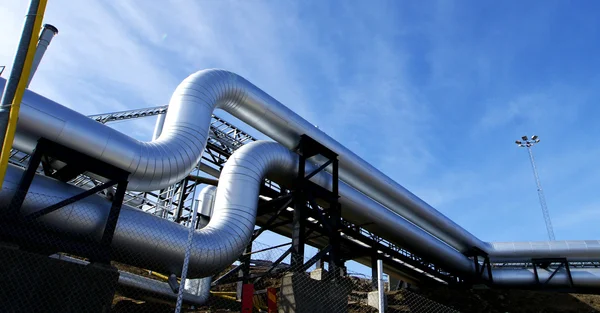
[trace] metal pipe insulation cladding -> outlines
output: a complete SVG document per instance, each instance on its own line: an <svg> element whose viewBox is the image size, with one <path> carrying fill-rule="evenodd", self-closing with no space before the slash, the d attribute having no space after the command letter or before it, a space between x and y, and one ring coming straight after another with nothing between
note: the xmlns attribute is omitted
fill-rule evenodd
<svg viewBox="0 0 600 313"><path fill-rule="evenodd" d="M31 92L26 93L22 106L14 148L30 153L34 148L38 138L42 136L131 172L129 189L144 191L159 190L182 180L199 161L207 140L211 115L217 107L226 111L290 149L296 148L301 134L308 135L337 153L339 157L340 179L459 250L465 251L474 246L486 249L485 244L452 221L307 121L242 77L224 70L203 70L189 76L176 89L170 100L162 132L159 138L150 142L141 142L111 128L91 120L81 114Z"/></svg>
<svg viewBox="0 0 600 313"><path fill-rule="evenodd" d="M284 185L294 176L298 159L296 155L280 145L270 142L256 142L243 147L234 153L223 169L214 204L214 216L205 229L195 232L192 256L190 263L190 273L198 277L210 275L233 262L244 249L252 233L256 211L259 190L265 176ZM129 207L124 207L115 234L113 246L117 260L134 265L165 272L179 273L188 230L182 226ZM474 273L472 261L427 233L343 183L340 187L341 202L349 219L378 219L378 227L387 229L390 236L411 250L449 269L466 273ZM41 218L40 222L57 231L75 236L99 236L110 204L98 196L94 196ZM32 185L32 194L64 198L82 191L77 188L43 176L36 176ZM494 283L498 285L521 287L534 286L536 281L532 271L525 269L493 269ZM600 286L600 277L595 269L572 269L575 287L592 288ZM11 167L6 185L15 187L23 170ZM44 206L28 196L23 207L24 215ZM325 188L331 185L331 175L319 172L312 180ZM563 287L566 280L565 272L559 272L553 280L554 286ZM9 189L3 189L0 200L7 201L12 195ZM543 270L541 278L551 275Z"/></svg>
<svg viewBox="0 0 600 313"><path fill-rule="evenodd" d="M156 190L180 181L197 163L205 146L212 112L216 108L224 109L290 149L295 147L301 134L307 134L339 154L340 162L340 178L347 184L379 203L392 214L398 214L448 245L462 252L476 246L487 252L492 259L526 260L531 258L531 253L548 256L586 259L599 254L600 248L597 241L586 241L583 245L576 242L565 244L552 242L534 243L489 244L475 237L382 173L255 86L236 74L221 70L204 70L189 76L178 86L171 99L162 132L158 139L150 142L141 142L32 92L27 91L23 101L14 147L25 152L32 152L38 139L42 136L117 166L131 172L129 187L138 190ZM389 231L393 234L396 227L373 229L376 234ZM0 86L4 86L4 80L0 78Z"/></svg>

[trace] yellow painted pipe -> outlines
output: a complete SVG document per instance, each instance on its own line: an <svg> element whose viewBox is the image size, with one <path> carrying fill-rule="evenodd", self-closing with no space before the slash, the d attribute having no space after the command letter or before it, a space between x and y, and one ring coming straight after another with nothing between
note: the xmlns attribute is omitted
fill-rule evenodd
<svg viewBox="0 0 600 313"><path fill-rule="evenodd" d="M237 301L237 298L235 297L230 296L226 295L221 295L215 294L215 296L226 299L230 300Z"/></svg>
<svg viewBox="0 0 600 313"><path fill-rule="evenodd" d="M224 298L230 300L236 300L237 302L237 292L231 291L210 291L210 294L219 297ZM167 276L163 274L159 273L149 270L147 270L150 274L162 279L166 281L168 281L168 276ZM179 277L177 281L180 281Z"/></svg>
<svg viewBox="0 0 600 313"><path fill-rule="evenodd" d="M233 295L237 295L237 292L218 291L210 291L211 294L216 295L228 295L232 296Z"/></svg>
<svg viewBox="0 0 600 313"><path fill-rule="evenodd" d="M166 281L168 281L169 278L166 275L152 271L148 270L148 271L150 274L162 279ZM179 279L178 280L179 282Z"/></svg>
<svg viewBox="0 0 600 313"><path fill-rule="evenodd" d="M20 106L29 78L36 48L37 39L42 27L42 22L47 2L47 0L39 0L37 12L34 22L34 25L29 44L24 64L21 72L19 81L10 108L9 119L6 131L6 135L2 144L2 149L0 152L0 187L1 189L8 165L8 161L10 156L10 152L15 135Z"/></svg>

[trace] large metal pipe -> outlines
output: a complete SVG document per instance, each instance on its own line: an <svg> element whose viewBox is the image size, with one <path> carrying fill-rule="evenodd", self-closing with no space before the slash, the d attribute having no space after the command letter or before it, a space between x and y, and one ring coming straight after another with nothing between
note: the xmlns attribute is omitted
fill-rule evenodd
<svg viewBox="0 0 600 313"><path fill-rule="evenodd" d="M216 187L211 185L206 185L200 192L198 196L197 211L200 215L200 217L208 217L208 220L200 220L198 226L199 230L207 225L212 215L216 193ZM190 293L197 296L208 299L211 287L212 277L208 275L208 277L193 279L187 279L185 282L185 290Z"/></svg>
<svg viewBox="0 0 600 313"><path fill-rule="evenodd" d="M219 183L225 186L235 185L237 189L221 188L217 190L214 205L213 216L207 226L194 232L188 275L192 278L205 277L216 273L234 262L244 250L250 239L254 229L258 199L261 183L266 177L275 180L279 173L292 173L296 165L285 160L269 162L256 162L240 157L232 156L221 172ZM162 272L180 274L187 241L188 229L183 226L129 207L123 206L113 239L113 252L116 260L129 264ZM74 205L67 206L40 218L39 222L54 231L89 240L100 240L109 209L110 204L99 196L91 196ZM43 176L36 176L20 213L26 215L41 209L60 198L67 198L80 193L80 189ZM19 182L22 171L12 165L7 172L5 186L0 193L0 203L9 203ZM250 177L238 171L248 171L248 168L259 175ZM245 149L241 147L236 154L242 156Z"/></svg>
<svg viewBox="0 0 600 313"><path fill-rule="evenodd" d="M487 250L492 261L497 262L516 262L529 261L533 258L568 258L570 262L591 261L596 261L600 260L600 240L564 240L560 241L549 241L501 242L493 242L489 243L490 248Z"/></svg>
<svg viewBox="0 0 600 313"><path fill-rule="evenodd" d="M183 178L197 163L205 145L212 112L215 108L222 108L278 141L288 148L295 147L300 134L307 134L340 154L340 177L346 182L390 210L399 214L426 231L462 252L474 246L486 251L492 258L508 258L514 260L529 260L531 255L529 247L539 245L551 246L552 250L544 249L546 257L566 257L585 260L592 255L600 255L600 248L596 245L579 245L548 242L491 245L478 239L396 183L274 99L244 79L230 72L219 70L207 70L191 75L178 86L171 99L162 134L157 140L147 143L138 141L104 125L95 122L82 115L48 99L28 91L25 95L14 147L30 153L40 135L125 169L132 173L129 187L140 190L153 190L173 184ZM376 228L374 233L395 232L397 225L390 228Z"/></svg>
<svg viewBox="0 0 600 313"><path fill-rule="evenodd" d="M27 88L31 82L33 77L36 72L39 65L50 43L55 35L58 34L58 29L54 26L49 24L45 24L40 34L32 65L27 84Z"/></svg>
<svg viewBox="0 0 600 313"><path fill-rule="evenodd" d="M223 170L215 203L215 216L206 228L197 232L194 241L190 270L200 277L215 273L224 265L233 262L244 248L252 232L250 225L254 225L259 189L266 174L275 173L268 178L285 185L296 170L297 156L282 146L269 142L256 142L240 148L230 159ZM187 231L185 227L128 207L124 207L116 229L113 247L116 259L130 264L166 272L176 272L180 267L186 240ZM347 212L365 211L364 216L391 219L390 225L396 225L395 239L405 238L405 244L414 251L429 259L461 272L474 272L473 262L454 249L440 247L441 242L408 222L398 215L386 215L385 208L376 209L378 204L357 192L342 182L340 186L340 201ZM52 230L80 237L90 237L99 239L106 215L109 210L109 203L98 196L92 196L75 205L61 209L41 218L40 222ZM45 206L42 195L65 198L82 190L46 177L36 176L31 187L31 192L25 202L21 213L28 214ZM530 270L495 270L493 274L495 284L506 286L532 287L537 282ZM575 287L581 288L600 287L600 278L596 271L587 269L572 269ZM6 187L0 194L0 200L6 203L13 193L9 188L16 186L22 170L11 166L7 176ZM314 182L328 188L332 180L330 175L323 173L314 176ZM566 287L566 276L561 272L551 281L557 286ZM388 227L387 223L376 226ZM203 233L205 229L213 230ZM542 278L550 275L542 274Z"/></svg>
<svg viewBox="0 0 600 313"><path fill-rule="evenodd" d="M161 189L183 179L198 162L206 144L212 112L217 108L225 110L290 149L296 148L301 134L306 134L339 154L340 178L347 183L461 251L465 251L475 246L487 250L487 245L401 186L326 134L245 79L233 73L222 70L203 70L189 76L176 89L170 101L163 131L157 140L150 142L141 142L113 129L92 121L83 115L33 93L28 93L24 99L14 148L31 153L38 138L42 136L114 165L130 172L129 188L144 191Z"/></svg>
<svg viewBox="0 0 600 313"><path fill-rule="evenodd" d="M164 299L175 300L177 296L168 284L168 283L159 281L138 275L125 271L119 270L119 275L118 282L121 288L132 289L137 293L141 291L149 294L153 297ZM183 302L198 305L202 305L206 303L210 295L210 292L200 293L195 294L188 292L183 293ZM63 255L53 255L52 257L69 262L86 265L90 262Z"/></svg>
<svg viewBox="0 0 600 313"><path fill-rule="evenodd" d="M214 214L207 226L195 233L192 255L189 270L190 277L205 277L230 264L241 254L250 238L254 227L258 197L263 175L273 171L269 178L283 184L288 183L297 169L298 156L274 142L258 142L244 146L234 153L222 171L219 185L226 186L218 190L214 205ZM123 206L113 241L113 249L116 259L125 263L166 273L180 273L188 229L180 225L127 206ZM471 262L453 249L423 232L417 227L343 183L340 185L341 203L345 209L344 217L357 221L373 221L372 229L379 227L390 229L385 234L389 238L414 247L425 256L440 261L453 261L453 267L464 272L469 270ZM91 196L81 201L77 206L71 205L40 218L40 223L56 231L80 238L99 240L111 204L99 196ZM30 189L30 195L26 198L21 213L26 214L36 211L52 203L79 193L82 189L42 176L36 176ZM23 171L11 165L7 172L5 187L0 194L0 202L9 203ZM314 181L326 187L331 185L330 175L323 173L312 177ZM390 231L393 229L402 229L400 233Z"/></svg>
<svg viewBox="0 0 600 313"><path fill-rule="evenodd" d="M200 218L197 225L197 228L200 229L206 226L209 222L213 214L215 197L216 195L216 186L209 185L204 187L201 191L198 196L197 203L199 216Z"/></svg>

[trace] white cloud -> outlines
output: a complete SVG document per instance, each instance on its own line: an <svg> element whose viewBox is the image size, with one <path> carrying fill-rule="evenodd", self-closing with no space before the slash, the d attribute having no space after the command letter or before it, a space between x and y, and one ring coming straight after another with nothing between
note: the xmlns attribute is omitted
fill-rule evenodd
<svg viewBox="0 0 600 313"><path fill-rule="evenodd" d="M557 235L563 235L560 237L565 238L568 233L575 228L581 228L588 229L589 238L580 238L583 239L596 239L600 235L600 231L595 226L600 218L600 203L589 203L578 208L569 208L561 213L563 214L557 214L553 220L553 226L556 231Z"/></svg>
<svg viewBox="0 0 600 313"><path fill-rule="evenodd" d="M424 199L464 222L468 229L490 222L485 214L475 214L483 209L510 216L521 207L536 207L536 202L521 204L501 199L512 194L518 187L531 184L530 170L512 171L514 155L498 148L498 141L480 142L482 135L533 128L549 137L554 126L559 133L579 118L579 105L586 100L585 88L575 88L559 84L515 92L499 87L482 106L465 96L503 80L514 53L496 32L489 36L491 44L479 47L455 40L461 29L457 27L456 6L446 1L425 13L423 20L409 24L395 14L410 14L372 5L318 2L318 8L310 8L309 18L298 3L273 1L146 1L143 6L131 1L78 1L54 0L49 3L45 21L58 27L60 32L49 48L31 88L75 110L88 114L166 104L177 83L190 74L203 68L220 67L239 73L369 161ZM5 1L0 4L0 64L11 63L28 1ZM140 120L132 127L137 138L152 135L152 120ZM422 38L423 50L411 51L409 36ZM412 64L420 60L424 63L417 81ZM573 156L565 155L551 164L558 166ZM554 177L543 175L551 190ZM554 170L540 158L542 170Z"/></svg>
<svg viewBox="0 0 600 313"><path fill-rule="evenodd" d="M578 113L578 104L582 101L581 97L577 91L570 88L558 86L549 86L540 91L521 94L508 101L504 100L494 100L489 103L486 111L480 121L478 126L480 129L487 130L509 125L519 128L527 127L534 128L539 128L551 121L560 119L562 123L574 120ZM503 103L500 101L507 101Z"/></svg>

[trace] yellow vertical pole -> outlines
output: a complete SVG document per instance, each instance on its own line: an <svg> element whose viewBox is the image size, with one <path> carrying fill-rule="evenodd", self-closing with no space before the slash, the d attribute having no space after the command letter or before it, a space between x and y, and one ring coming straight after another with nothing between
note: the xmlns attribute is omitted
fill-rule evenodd
<svg viewBox="0 0 600 313"><path fill-rule="evenodd" d="M10 106L9 120L6 131L0 154L0 189L2 186L8 165L8 163L11 149L15 134L19 112L21 101L26 88L33 61L36 48L37 38L41 30L43 18L47 2L47 0L40 0L38 6L37 13L34 22L34 27L31 35L25 60L20 76L16 90Z"/></svg>

